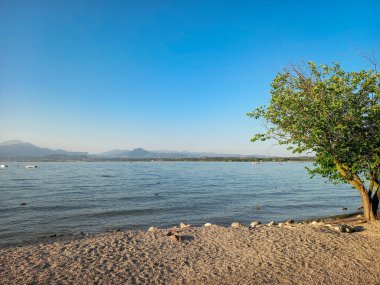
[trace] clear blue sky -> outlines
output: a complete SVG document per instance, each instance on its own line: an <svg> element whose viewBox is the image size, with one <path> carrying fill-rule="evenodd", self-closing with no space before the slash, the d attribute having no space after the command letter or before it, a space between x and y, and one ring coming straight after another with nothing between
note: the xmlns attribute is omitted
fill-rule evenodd
<svg viewBox="0 0 380 285"><path fill-rule="evenodd" d="M358 54L358 50L368 53L375 51L380 62L380 1L170 1L36 1L0 0L0 141L18 139L42 146L81 151L99 152L116 148L127 149L141 147L151 150L180 150L283 155L284 151L277 146L270 149L268 144L251 144L248 139L261 127L244 114L258 106L269 102L269 84L281 67L310 60L320 63L340 62L347 71L371 68Z"/></svg>

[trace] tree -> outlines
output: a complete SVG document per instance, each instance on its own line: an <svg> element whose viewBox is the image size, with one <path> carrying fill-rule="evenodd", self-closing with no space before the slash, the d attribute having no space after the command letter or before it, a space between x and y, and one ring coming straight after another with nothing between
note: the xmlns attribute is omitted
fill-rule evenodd
<svg viewBox="0 0 380 285"><path fill-rule="evenodd" d="M358 190L361 196L365 219L372 220L380 219L378 212L380 193L380 74L372 70L356 72L346 72L342 70L339 64L325 65L317 65L310 61L306 66L300 67L292 66L277 74L271 85L271 100L269 106L262 106L247 115L256 119L263 119L266 129L265 133L257 133L251 141L275 139L281 144L286 144L295 153L302 153L308 151L314 152L316 157L313 169L307 169L312 176L318 174L329 179L335 183L342 182L349 183Z"/></svg>

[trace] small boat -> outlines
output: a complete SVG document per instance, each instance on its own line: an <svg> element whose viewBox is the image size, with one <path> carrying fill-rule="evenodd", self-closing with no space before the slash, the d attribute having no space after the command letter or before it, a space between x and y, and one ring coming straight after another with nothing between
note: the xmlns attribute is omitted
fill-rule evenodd
<svg viewBox="0 0 380 285"><path fill-rule="evenodd" d="M25 168L37 168L37 165L26 165Z"/></svg>
<svg viewBox="0 0 380 285"><path fill-rule="evenodd" d="M9 165L2 164L1 163L0 168L7 168L8 166Z"/></svg>

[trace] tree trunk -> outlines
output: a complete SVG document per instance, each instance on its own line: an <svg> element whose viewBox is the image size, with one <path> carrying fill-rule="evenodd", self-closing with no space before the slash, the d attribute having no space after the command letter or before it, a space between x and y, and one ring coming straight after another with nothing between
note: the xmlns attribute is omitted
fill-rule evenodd
<svg viewBox="0 0 380 285"><path fill-rule="evenodd" d="M379 189L377 189L377 193L375 193L374 197L372 199L372 211L374 214L376 219L380 220L380 215L378 214L379 200L379 192L378 194Z"/></svg>
<svg viewBox="0 0 380 285"><path fill-rule="evenodd" d="M361 196L363 209L365 218L368 221L374 221L378 219L380 220L380 215L378 215L378 211L380 196L380 191L378 183L375 183L377 187L376 193L372 196L373 187L375 181L372 180L370 186L369 191L367 191L365 186L363 182L357 174L353 173L350 175L347 174L348 167L346 167L340 163L336 161L336 166L338 171L343 177L349 181L349 183L357 189Z"/></svg>
<svg viewBox="0 0 380 285"><path fill-rule="evenodd" d="M377 210L379 202L377 198L377 203L376 201L373 201L368 193L368 192L361 190L363 191L360 191L365 219L368 221L375 221L377 217ZM377 195L375 195L376 199L377 197Z"/></svg>

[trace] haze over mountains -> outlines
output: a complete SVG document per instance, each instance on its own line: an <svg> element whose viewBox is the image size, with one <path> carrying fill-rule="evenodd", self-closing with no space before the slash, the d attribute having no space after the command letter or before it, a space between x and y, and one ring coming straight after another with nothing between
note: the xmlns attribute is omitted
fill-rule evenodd
<svg viewBox="0 0 380 285"><path fill-rule="evenodd" d="M189 158L212 157L267 157L262 155L252 155L230 154L206 153L191 152L159 151L148 151L142 148L136 148L132 150L113 150L98 154L90 154L87 152L71 152L58 149L40 148L30 143L26 143L18 140L12 140L0 143L0 160L10 160L35 159L50 159L50 160L94 158L105 159L132 159L165 158Z"/></svg>
<svg viewBox="0 0 380 285"><path fill-rule="evenodd" d="M17 140L10 140L12 141L7 141L0 143L0 159L12 159L35 158L51 157L66 156L74 156L78 157L83 156L87 156L90 155L86 152L70 152L58 149L54 150L47 148L42 148L32 145L34 144L27 143Z"/></svg>

